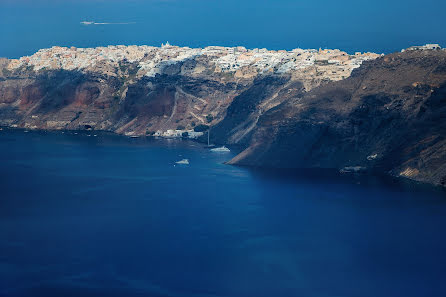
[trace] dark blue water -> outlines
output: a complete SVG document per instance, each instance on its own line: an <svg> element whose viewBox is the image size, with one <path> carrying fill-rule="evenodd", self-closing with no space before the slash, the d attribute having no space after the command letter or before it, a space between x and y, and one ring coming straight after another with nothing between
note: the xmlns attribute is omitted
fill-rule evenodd
<svg viewBox="0 0 446 297"><path fill-rule="evenodd" d="M179 296L353 296L371 297L382 296L446 296L446 198L444 193L409 185L386 183L368 179L353 179L289 177L275 177L222 164L232 154L215 154L194 142L136 139L100 134L96 137L85 134L11 131L3 130L0 135L0 296ZM190 166L174 166L174 162L184 158L190 159Z"/></svg>

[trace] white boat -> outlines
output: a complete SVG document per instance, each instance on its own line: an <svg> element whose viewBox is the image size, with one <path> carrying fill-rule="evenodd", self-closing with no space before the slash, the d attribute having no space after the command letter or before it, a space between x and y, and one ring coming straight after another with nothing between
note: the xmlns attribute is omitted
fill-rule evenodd
<svg viewBox="0 0 446 297"><path fill-rule="evenodd" d="M214 148L209 151L216 152L230 152L230 151L227 147L223 146L222 147Z"/></svg>
<svg viewBox="0 0 446 297"><path fill-rule="evenodd" d="M226 146L223 146L219 147L210 149L211 152L230 152L230 151ZM211 128L210 126L207 132L208 132L208 147L212 147L215 145L211 145L210 142L210 136Z"/></svg>
<svg viewBox="0 0 446 297"><path fill-rule="evenodd" d="M176 164L190 165L189 164L189 160L187 159L183 159L181 160L176 162Z"/></svg>

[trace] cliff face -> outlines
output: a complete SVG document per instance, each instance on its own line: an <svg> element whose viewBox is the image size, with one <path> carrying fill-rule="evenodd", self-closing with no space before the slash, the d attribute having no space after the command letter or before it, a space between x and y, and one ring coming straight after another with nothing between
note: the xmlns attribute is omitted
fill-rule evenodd
<svg viewBox="0 0 446 297"><path fill-rule="evenodd" d="M260 117L250 144L244 151L233 159L230 163L255 166L291 168L327 168L338 169L343 172L364 170L389 173L394 175L444 186L446 179L446 51L408 51L389 55L364 63L361 68L355 70L350 78L318 87L305 94L289 99Z"/></svg>
<svg viewBox="0 0 446 297"><path fill-rule="evenodd" d="M241 47L234 48L210 47L199 49L165 46L160 48L144 46L111 46L85 49L56 47L42 50L31 56L13 60L1 59L0 64L0 125L44 129L104 129L130 135L154 134L164 136L180 135L198 125L214 125L223 120L229 105L239 96L236 102L244 104L248 96L256 96L268 88L272 91L259 99L250 107L252 112L257 112L257 105L269 96L273 96L271 103L279 104L285 97L274 94L268 83L274 81L276 90L289 81L300 82L307 90L329 81L339 80L347 76L364 61L379 56L371 53L351 55L337 50L317 50L270 51L263 49L248 50ZM239 137L232 141L229 135L220 141L227 140L233 143L239 142ZM264 111L275 105L262 106Z"/></svg>
<svg viewBox="0 0 446 297"><path fill-rule="evenodd" d="M247 50L243 48L210 47L202 49L163 47L112 46L107 48L84 49L54 47L17 60L0 59L0 125L33 129L88 129L107 130L128 135L182 136L187 131L189 136L200 137L192 130L199 125L211 126L210 138L212 143L236 146L243 151L229 163L263 167L298 168L329 168L344 171L360 171L364 170L388 173L434 184L446 184L446 51L421 48L384 56L369 53L352 55L336 50L318 50L268 51L263 49Z"/></svg>

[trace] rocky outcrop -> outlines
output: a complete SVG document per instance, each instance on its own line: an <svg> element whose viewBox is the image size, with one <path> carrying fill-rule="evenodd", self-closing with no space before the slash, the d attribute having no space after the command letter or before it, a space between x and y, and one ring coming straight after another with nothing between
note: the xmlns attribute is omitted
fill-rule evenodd
<svg viewBox="0 0 446 297"><path fill-rule="evenodd" d="M247 97L260 95L270 81L277 81L275 89L279 89L285 81L298 82L308 90L328 81L339 80L347 76L365 60L375 59L378 55L370 53L350 55L338 50L316 50L270 51L263 49L248 50L242 47L230 48L220 47L194 48L169 46L159 48L146 46L114 46L94 48L73 48L56 47L41 50L31 56L13 60L0 59L0 125L45 129L98 129L133 135L155 134L160 135L180 135L184 132L189 132L199 125L215 125L224 119L229 105L237 98L236 102L243 104ZM271 93L263 95L251 109L256 114L282 102L286 97ZM232 137L234 143L247 138L241 135ZM266 100L270 102L258 109L256 104ZM252 115L251 124L255 124L256 116ZM229 136L221 139L229 140Z"/></svg>
<svg viewBox="0 0 446 297"><path fill-rule="evenodd" d="M438 185L446 184L446 103L446 52L435 46L413 47L406 51L385 56L370 53L350 55L338 50L314 50L270 51L263 49L212 47L198 49L164 46L160 48L144 46L111 46L91 49L53 47L16 60L0 59L0 125L33 129L87 129L106 130L127 135L151 135L171 137L201 137L207 142L207 135L193 130L205 130L209 126L211 143L237 147L241 152L229 163L250 166L282 168L322 168L335 169L345 173L367 171L391 174Z"/></svg>
<svg viewBox="0 0 446 297"><path fill-rule="evenodd" d="M320 86L308 92L290 99L268 111L259 118L250 145L229 163L235 164L266 167L297 168L324 168L337 169L343 172L361 171L365 170L401 176L420 181L445 186L446 176L446 52L441 50L427 51L416 50L388 55L365 63L358 69L353 72L350 78Z"/></svg>

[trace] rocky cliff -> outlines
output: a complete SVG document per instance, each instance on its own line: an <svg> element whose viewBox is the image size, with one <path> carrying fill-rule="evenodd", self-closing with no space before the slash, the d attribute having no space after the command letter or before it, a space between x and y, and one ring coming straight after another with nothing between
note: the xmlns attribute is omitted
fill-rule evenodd
<svg viewBox="0 0 446 297"><path fill-rule="evenodd" d="M119 133L139 135L150 134L169 136L180 135L198 125L214 125L224 118L228 107L237 96L248 90L259 81L279 80L283 83L298 81L308 90L325 82L339 80L349 76L352 70L360 66L363 61L375 58L379 55L370 53L350 55L338 50L316 50L270 51L263 49L248 50L244 48L209 47L202 49L171 46L160 47L136 46L114 46L94 48L70 48L56 47L41 50L33 55L14 60L1 59L0 64L0 125L45 129L83 129L87 128L109 130ZM274 105L282 102L282 96L274 96Z"/></svg>
<svg viewBox="0 0 446 297"><path fill-rule="evenodd" d="M322 85L308 92L294 96L262 115L259 119L249 145L244 151L233 159L230 163L266 167L296 168L326 168L337 169L344 172L371 171L401 176L420 181L445 186L446 180L446 51L440 50L431 51L415 50L392 54L365 63L347 79Z"/></svg>
<svg viewBox="0 0 446 297"><path fill-rule="evenodd" d="M152 135L170 137L199 137L207 126L211 127L210 139L213 143L231 145L243 151L229 163L250 166L292 168L328 168L343 171L369 171L384 172L438 185L446 183L446 140L445 136L446 51L436 48L416 47L406 51L385 56L371 53L357 53L353 55L337 50L314 50L270 51L263 49L212 47L201 49L186 48L167 45L161 47L135 46L114 46L85 49L56 47L42 50L31 56L14 60L0 59L0 125L33 129L87 129L106 130L128 135Z"/></svg>

